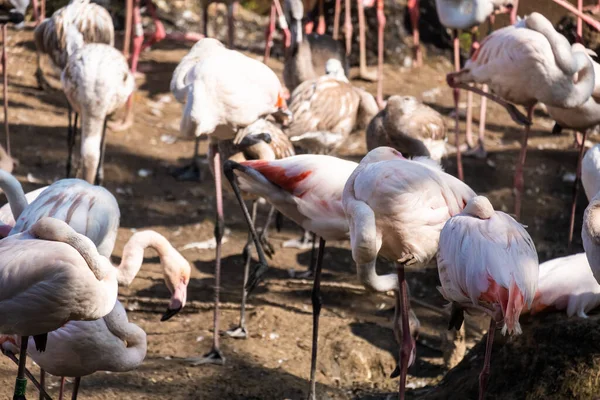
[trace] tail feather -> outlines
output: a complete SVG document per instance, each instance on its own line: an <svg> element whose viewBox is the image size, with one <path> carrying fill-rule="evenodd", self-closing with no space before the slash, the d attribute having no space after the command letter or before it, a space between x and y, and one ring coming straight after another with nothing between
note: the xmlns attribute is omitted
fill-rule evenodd
<svg viewBox="0 0 600 400"><path fill-rule="evenodd" d="M504 325L501 332L504 334L508 333L517 335L523 333L519 321L520 314L523 310L525 303L523 294L516 283L514 279L513 279L509 288L509 295L504 317Z"/></svg>

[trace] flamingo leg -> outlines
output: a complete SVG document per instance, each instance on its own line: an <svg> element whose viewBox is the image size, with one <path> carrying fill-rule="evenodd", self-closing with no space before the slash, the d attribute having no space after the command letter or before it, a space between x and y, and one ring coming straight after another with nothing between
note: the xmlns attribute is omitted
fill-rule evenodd
<svg viewBox="0 0 600 400"><path fill-rule="evenodd" d="M279 0L273 0L274 6L275 4L276 14L280 28L283 32L284 38L284 46L286 57L288 54L289 50L291 46L291 33L289 27Z"/></svg>
<svg viewBox="0 0 600 400"><path fill-rule="evenodd" d="M552 0L556 3L567 9L570 12L580 18L595 29L600 31L600 22L582 12L575 7L566 0Z"/></svg>
<svg viewBox="0 0 600 400"><path fill-rule="evenodd" d="M352 47L352 40L353 26L351 20L351 0L345 0L344 23L344 29L346 49L346 55L350 55Z"/></svg>
<svg viewBox="0 0 600 400"><path fill-rule="evenodd" d="M45 371L44 369L40 369L40 378L39 383L40 387L39 396L39 400L45 400L44 394L43 390L45 389Z"/></svg>
<svg viewBox="0 0 600 400"><path fill-rule="evenodd" d="M486 344L486 349L485 356L484 365L479 377L479 400L484 400L485 392L489 378L490 372L490 362L492 349L496 327L496 322L494 318L490 318L490 324Z"/></svg>
<svg viewBox="0 0 600 400"><path fill-rule="evenodd" d="M123 41L123 53L127 60L129 58L130 48L131 42L132 28L133 0L126 0L125 28L124 36Z"/></svg>
<svg viewBox="0 0 600 400"><path fill-rule="evenodd" d="M81 377L76 377L74 383L71 400L77 400L78 393L80 385L81 379Z"/></svg>
<svg viewBox="0 0 600 400"><path fill-rule="evenodd" d="M341 5L341 0L335 0L334 19L333 29L333 33L332 35L334 40L338 40L339 38L339 27L340 23Z"/></svg>
<svg viewBox="0 0 600 400"><path fill-rule="evenodd" d="M247 331L245 321L245 311L247 296L246 284L248 280L250 263L252 258L251 253L252 236L249 230L248 235L248 239L243 251L245 261L244 270L244 278L242 290L242 297L240 311L240 320L238 326L225 332L227 335L234 338L240 338L244 339L247 338ZM254 199L252 202L251 221L254 226L256 219L258 202Z"/></svg>
<svg viewBox="0 0 600 400"><path fill-rule="evenodd" d="M455 109L455 140L457 164L457 173L458 177L461 181L464 180L462 161L462 157L460 147L459 133L460 133L459 111L459 107L460 91L456 86L453 90L453 94ZM454 62L455 67L455 71L459 72L460 68L460 45L457 31L453 31Z"/></svg>
<svg viewBox="0 0 600 400"><path fill-rule="evenodd" d="M522 194L524 189L524 184L523 171L526 157L528 138L530 131L530 125L525 125L525 134L522 142L521 149L517 166L515 174L514 182L515 194L515 211L516 219L519 221L520 217ZM528 106L527 109L527 115L530 121L533 115L534 106Z"/></svg>
<svg viewBox="0 0 600 400"><path fill-rule="evenodd" d="M484 158L488 155L485 149L484 141L486 122L487 97L483 96L481 97L480 112L479 128L478 137L478 145L474 152L475 156L479 158ZM489 90L488 87L485 83L482 87L482 90L487 94Z"/></svg>
<svg viewBox="0 0 600 400"><path fill-rule="evenodd" d="M63 375L60 379L59 397L59 400L61 400L63 399L65 384L65 378Z"/></svg>
<svg viewBox="0 0 600 400"><path fill-rule="evenodd" d="M318 0L318 12L319 14L318 19L317 32L320 36L326 33L326 26L324 14L324 0Z"/></svg>
<svg viewBox="0 0 600 400"><path fill-rule="evenodd" d="M402 342L400 347L399 362L400 371L399 392L399 399L403 400L405 395L406 380L409 363L416 345L411 335L409 321L410 305L408 295L408 290L407 283L405 279L405 271L404 264L397 262L396 265L399 284L399 288L398 299L401 310L400 313L402 328L399 325L400 321L396 312L395 322L394 320L395 328L394 329L398 331L402 330Z"/></svg>
<svg viewBox="0 0 600 400"><path fill-rule="evenodd" d="M40 14L39 19L40 17L40 22L44 21L46 13L46 2L45 0L41 0L41 7Z"/></svg>
<svg viewBox="0 0 600 400"><path fill-rule="evenodd" d="M582 42L583 32L583 22L580 16L577 19L577 24L576 28L577 36L578 41ZM577 9L582 15L583 13L583 0L577 0Z"/></svg>
<svg viewBox="0 0 600 400"><path fill-rule="evenodd" d="M263 245L265 253L270 259L275 253L274 248L269 241L269 230L271 225L274 218L275 212L276 210L274 206L271 206L268 213L265 223L259 235L261 244Z"/></svg>
<svg viewBox="0 0 600 400"><path fill-rule="evenodd" d="M251 293L259 282L260 277L267 271L268 265L261 242L245 203L243 200L239 187L235 178L234 169L244 170L246 168L240 164L230 160L226 160L223 167L224 173L231 185L237 200L241 207L258 254L259 262L249 276L245 285L247 293Z"/></svg>
<svg viewBox="0 0 600 400"><path fill-rule="evenodd" d="M239 2L235 1L228 5L228 45L229 49L234 49L235 33L235 28L234 21L238 6Z"/></svg>
<svg viewBox="0 0 600 400"><path fill-rule="evenodd" d="M576 173L576 177L573 189L573 197L571 210L569 231L568 244L568 251L571 251L573 235L574 228L576 207L578 195L579 190L581 182L582 164L582 159L584 154L585 148L585 143L588 131L589 130L584 130L583 135L582 142L580 146Z"/></svg>
<svg viewBox="0 0 600 400"><path fill-rule="evenodd" d="M473 104L473 92L469 91L467 93L467 106L466 123L465 134L468 147L471 148L474 146L472 136L472 126L473 112L472 108ZM473 55L476 50L479 46L477 35L474 31L471 35L471 45L470 54Z"/></svg>
<svg viewBox="0 0 600 400"><path fill-rule="evenodd" d="M420 45L420 35L418 27L418 22L420 17L419 0L409 0L407 4L408 11L410 16L413 39L414 65L418 67L422 65L422 53Z"/></svg>
<svg viewBox="0 0 600 400"><path fill-rule="evenodd" d="M68 102L68 122L67 143L68 155L66 167L66 178L69 178L71 174L72 162L72 156L74 144L74 134L72 122L73 114L71 105Z"/></svg>
<svg viewBox="0 0 600 400"><path fill-rule="evenodd" d="M368 81L375 81L377 78L377 76L367 69L366 54L366 31L364 9L363 0L357 0L357 5L359 28L359 75L361 79Z"/></svg>
<svg viewBox="0 0 600 400"><path fill-rule="evenodd" d="M320 238L319 247L315 272L315 276L313 284L312 296L313 318L312 347L311 359L310 382L310 389L309 400L316 400L316 369L318 350L318 342L319 320L320 313L322 306L322 299L320 293L320 289L322 265L326 241L322 238Z"/></svg>
<svg viewBox="0 0 600 400"><path fill-rule="evenodd" d="M161 41L165 39L167 35L164 26L158 17L155 4L151 1L147 1L147 9L153 21L154 27L154 33L151 35L149 40L142 44L141 51L142 51Z"/></svg>
<svg viewBox="0 0 600 400"><path fill-rule="evenodd" d="M513 25L517 22L518 6L519 0L514 0L513 3L512 8L510 12L510 21L511 25Z"/></svg>
<svg viewBox="0 0 600 400"><path fill-rule="evenodd" d="M36 21L36 25L40 23L40 18L39 11L40 13L38 0L32 0L32 9L34 20Z"/></svg>
<svg viewBox="0 0 600 400"><path fill-rule="evenodd" d="M275 29L276 10L274 2L271 5L271 9L269 21L265 34L265 50L263 62L266 64L270 57L270 52L272 45L272 40Z"/></svg>
<svg viewBox="0 0 600 400"><path fill-rule="evenodd" d="M9 127L8 114L8 82L7 59L6 43L7 37L7 24L2 24L2 59L3 81L3 97L4 119L4 124L6 139L6 149L8 156L11 156L11 148Z"/></svg>
<svg viewBox="0 0 600 400"><path fill-rule="evenodd" d="M376 99L380 109L386 108L383 99L383 70L384 48L384 31L386 23L386 19L384 11L384 0L377 0L377 8L378 30L378 59L377 82L377 95Z"/></svg>
<svg viewBox="0 0 600 400"><path fill-rule="evenodd" d="M104 171L103 167L106 148L106 135L107 119L105 119L103 129L101 140L100 149L100 155L99 162L97 168L95 181L95 185L103 186L104 178Z"/></svg>
<svg viewBox="0 0 600 400"><path fill-rule="evenodd" d="M45 388L37 381L32 373L25 367L25 374L27 377L39 391L41 400L52 400L45 390ZM19 361L13 353L2 349L0 349L1 352L16 364L19 365Z"/></svg>
<svg viewBox="0 0 600 400"><path fill-rule="evenodd" d="M13 398L13 400L26 400L25 393L26 395L26 389L27 379L25 378L26 362L27 356L28 336L22 336L21 339L20 353L19 357L18 370Z"/></svg>

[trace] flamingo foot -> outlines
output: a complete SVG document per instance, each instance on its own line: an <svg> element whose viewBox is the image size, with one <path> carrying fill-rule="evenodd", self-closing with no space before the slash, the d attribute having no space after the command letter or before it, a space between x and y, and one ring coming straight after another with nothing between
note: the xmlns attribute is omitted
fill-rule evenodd
<svg viewBox="0 0 600 400"><path fill-rule="evenodd" d="M325 20L323 16L320 16L318 20L317 33L320 35L324 35L326 32L326 25Z"/></svg>
<svg viewBox="0 0 600 400"><path fill-rule="evenodd" d="M479 143L476 147L472 147L467 150L463 152L463 155L469 157L473 157L477 159L486 159L488 154L484 147L483 143Z"/></svg>
<svg viewBox="0 0 600 400"><path fill-rule="evenodd" d="M245 327L241 325L226 331L222 334L229 337L237 339L245 339L248 337L248 333Z"/></svg>
<svg viewBox="0 0 600 400"><path fill-rule="evenodd" d="M375 82L378 80L378 76L376 71L375 70L371 70L363 69L365 70L360 70L358 78L365 81L371 82Z"/></svg>
<svg viewBox="0 0 600 400"><path fill-rule="evenodd" d="M133 117L133 113L128 113L130 114L123 119L124 120L118 121L111 121L107 122L107 126L111 131L116 132L121 132L125 131L129 129L133 126L134 119Z"/></svg>
<svg viewBox="0 0 600 400"><path fill-rule="evenodd" d="M213 348L210 352L201 357L193 357L185 359L193 366L204 365L208 364L219 365L225 365L225 359L219 349Z"/></svg>

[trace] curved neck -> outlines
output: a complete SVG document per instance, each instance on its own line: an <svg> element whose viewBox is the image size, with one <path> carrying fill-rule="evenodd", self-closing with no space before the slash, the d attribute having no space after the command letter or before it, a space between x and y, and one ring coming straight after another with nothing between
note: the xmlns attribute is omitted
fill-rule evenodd
<svg viewBox="0 0 600 400"><path fill-rule="evenodd" d="M118 269L117 275L118 283L126 286L130 285L142 266L145 248L152 247L159 255L161 262L171 247L170 243L161 235L153 231L137 232L132 236L124 247L122 259Z"/></svg>
<svg viewBox="0 0 600 400"><path fill-rule="evenodd" d="M575 52L573 55L577 72L577 77L576 81L573 85L573 88L564 105L565 108L572 108L580 106L589 99L593 92L595 84L595 78L594 67L592 62L584 52Z"/></svg>
<svg viewBox="0 0 600 400"><path fill-rule="evenodd" d="M138 366L145 359L147 348L147 344L146 333L138 326L128 321L126 313L122 305L118 301L114 308L110 313L104 317L104 321L109 331L116 337L126 343L127 351L121 353L120 356L119 370L127 371Z"/></svg>
<svg viewBox="0 0 600 400"><path fill-rule="evenodd" d="M11 174L0 169L0 187L4 192L9 202L10 207L16 222L22 212L28 205L23 189L19 181Z"/></svg>
<svg viewBox="0 0 600 400"><path fill-rule="evenodd" d="M398 282L398 278L396 274L377 275L376 268L376 259L368 263L362 264L357 264L357 269L359 281L368 289L380 292L384 292L392 290L396 291L399 289Z"/></svg>
<svg viewBox="0 0 600 400"><path fill-rule="evenodd" d="M555 58L556 63L561 70L566 74L575 74L580 68L578 69L571 49L571 45L565 37L557 32L549 21L544 17L538 14L533 14L524 21L527 28L538 32L544 36L548 40Z"/></svg>

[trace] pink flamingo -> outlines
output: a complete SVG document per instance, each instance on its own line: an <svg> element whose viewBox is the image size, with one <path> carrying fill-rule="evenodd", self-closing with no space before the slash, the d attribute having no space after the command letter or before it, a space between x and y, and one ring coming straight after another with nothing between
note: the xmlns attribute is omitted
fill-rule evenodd
<svg viewBox="0 0 600 400"><path fill-rule="evenodd" d="M464 319L463 310L473 310L482 311L490 315L490 319L484 365L479 378L480 385L479 400L483 400L490 373L490 361L494 335L497 323L503 323L502 333L518 334L522 332L519 322L520 315L525 308L530 308L536 292L538 281L538 259L534 243L524 227L507 214L495 211L488 199L482 196L477 196L469 201L462 212L448 220L441 232L437 260L442 295L453 305L450 327L460 328Z"/></svg>
<svg viewBox="0 0 600 400"><path fill-rule="evenodd" d="M600 285L595 279L585 253L580 253L547 261L539 265L539 277L537 289L531 308L531 313L533 314L548 310L564 310L569 318L575 315L581 318L587 318L587 313L600 305Z"/></svg>
<svg viewBox="0 0 600 400"><path fill-rule="evenodd" d="M377 291L397 290L397 312L394 324L396 333L401 318L403 327L409 326L409 311L410 307L404 271L406 265L426 265L437 253L440 232L445 222L451 217L460 213L468 200L476 195L466 184L456 178L443 172L438 164L428 159L407 160L397 151L388 147L378 147L366 155L347 181L343 195L343 206L349 224L353 258L357 266L359 280L369 289ZM398 337L401 344L399 363L399 398L404 399L407 370L415 357L415 344L408 330L404 328L402 338ZM377 255L396 262L397 274L378 275L376 271Z"/></svg>
<svg viewBox="0 0 600 400"><path fill-rule="evenodd" d="M289 115L286 104L281 95L282 91L281 83L273 71L262 63L235 51L227 49L217 39L205 38L198 42L182 60L174 72L171 83L171 90L178 101L185 103L181 124L181 135L190 137L210 136L213 149L211 162L215 171L221 171L221 156L217 145L220 140L234 140L235 145L240 143L245 133L245 128L265 116L271 114L275 116ZM217 173L215 177L216 206L217 214L215 226L216 248L215 271L215 305L213 342L211 351L203 357L192 359L194 363L213 363L222 364L224 360L219 347L219 297L221 250L221 242L224 228L222 194L221 174ZM262 263L267 263L263 252L259 253ZM259 248L259 243L255 241L255 245Z"/></svg>
<svg viewBox="0 0 600 400"><path fill-rule="evenodd" d="M566 38L558 33L547 19L539 13L533 13L516 26L509 26L496 31L486 38L461 71L449 74L447 78L449 85L454 88L462 88L488 97L506 108L515 122L526 124L525 133L515 174L515 213L519 219L523 187L523 170L533 109L538 101L550 106L569 108L578 107L588 100L594 90L594 76L592 63L585 53L572 50ZM468 83L487 83L495 94L488 93L468 85ZM528 114L526 118L509 102L524 105Z"/></svg>
<svg viewBox="0 0 600 400"><path fill-rule="evenodd" d="M322 305L320 295L320 284L322 263L326 240L349 240L349 229L342 205L342 194L345 182L357 166L356 163L325 155L299 155L272 161L261 160L245 161L240 163L230 160L224 164L225 173L244 212L252 235L257 243L257 235L239 190L264 198L283 214L306 230L320 236L319 250L314 272L315 277L312 295L313 317L313 330L309 399L316 399L316 369L318 342L318 322ZM247 291L251 292L267 269L266 262L253 271L247 281Z"/></svg>
<svg viewBox="0 0 600 400"><path fill-rule="evenodd" d="M95 320L103 317L109 313L115 305L117 294L117 274L107 258L99 254L93 242L85 236L77 233L64 222L57 219L45 217L39 220L24 232L10 236L0 241L0 254L2 254L0 265L0 333L22 336L18 371L15 389L15 399L24 399L26 382L24 372L27 355L28 336L34 336L37 348L41 351L45 350L48 332L58 329L68 321L77 320Z"/></svg>

